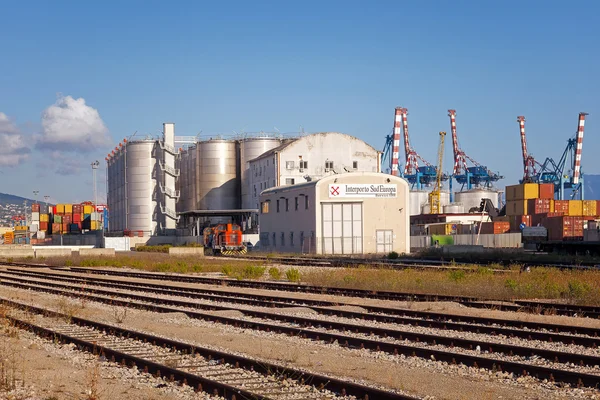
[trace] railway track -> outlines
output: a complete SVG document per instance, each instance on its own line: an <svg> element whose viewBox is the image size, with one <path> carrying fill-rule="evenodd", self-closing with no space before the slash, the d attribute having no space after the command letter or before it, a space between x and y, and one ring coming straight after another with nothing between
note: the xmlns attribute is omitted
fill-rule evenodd
<svg viewBox="0 0 600 400"><path fill-rule="evenodd" d="M362 348L372 350L462 364L520 375L529 375L542 379L574 385L596 387L600 382L600 376L594 368L600 364L600 356L579 354L523 346L509 345L479 340L470 340L437 335L422 334L394 329L360 325L239 309L245 315L244 319L224 317L197 311L198 308L211 309L234 309L230 307L221 307L152 296L144 296L87 287L83 292L72 286L47 282L25 283L17 279L7 280L3 276L1 284L5 285L88 299L113 304L160 312L182 312L190 317L247 328L281 333L319 341L335 342L350 348ZM472 349L484 349L485 355L474 355ZM545 359L543 366L530 360ZM569 366L581 366L582 370L573 369ZM551 368L546 366L547 362L557 367ZM457 351L458 347L465 351ZM165 305L178 306L173 308Z"/></svg>
<svg viewBox="0 0 600 400"><path fill-rule="evenodd" d="M20 318L8 315L8 319L17 327L31 331L40 336L64 343L73 343L81 350L92 352L104 360L116 362L125 367L135 368L178 384L191 386L198 390L233 400L241 399L274 400L300 399L304 400L321 399L353 399L414 400L414 397L370 387L318 374L205 348L192 343L181 342L99 322L65 315L43 308L0 298L1 303L10 307L46 316L33 323L25 317ZM68 319L71 323L63 323Z"/></svg>
<svg viewBox="0 0 600 400"><path fill-rule="evenodd" d="M596 307L521 300L513 300L511 304L483 300L475 297L446 295L405 293L384 291L372 291L366 290L316 286L300 284L214 278L174 274L166 274L142 272L131 272L86 268L70 267L69 271L80 273L102 274L107 275L159 280L217 285L224 285L236 287L274 290L305 293L311 293L385 300L406 301L443 301L456 302L469 307L487 309L494 309L504 311L518 311L540 313L548 313L558 315L600 318L600 308ZM50 269L59 270L65 269L56 267Z"/></svg>
<svg viewBox="0 0 600 400"><path fill-rule="evenodd" d="M304 306L323 315L380 322L466 332L480 333L512 337L593 347L600 345L600 329L567 326L552 324L532 323L481 317L466 317L457 315L409 310L387 307L360 305L366 312L359 312L328 308L338 306L351 306L352 304L302 298L295 298L259 295L255 294L225 292L221 290L216 290L174 286L160 284L137 282L119 282L105 278L83 277L56 273L9 269L3 273L19 277L30 277L65 282L80 288L82 284L134 291L139 291L172 296L263 307L280 308L298 306ZM16 279L21 282L29 282L25 280Z"/></svg>

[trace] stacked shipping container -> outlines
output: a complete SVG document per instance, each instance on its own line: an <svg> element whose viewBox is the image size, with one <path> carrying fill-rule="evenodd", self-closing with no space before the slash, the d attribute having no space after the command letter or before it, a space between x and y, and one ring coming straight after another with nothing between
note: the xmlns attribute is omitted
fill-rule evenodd
<svg viewBox="0 0 600 400"><path fill-rule="evenodd" d="M49 234L57 234L80 233L87 230L98 230L102 229L103 225L102 221L104 213L96 211L96 208L91 202L79 204L58 204L49 208L41 206L38 204L32 204L31 232L35 232L39 231Z"/></svg>
<svg viewBox="0 0 600 400"><path fill-rule="evenodd" d="M519 232L522 224L529 226L543 226L547 228L549 240L583 240L583 229L585 221L597 218L600 211L600 201L594 200L554 200L554 184L536 184L531 183L527 184L515 185L506 187L506 214L509 218L511 232Z"/></svg>

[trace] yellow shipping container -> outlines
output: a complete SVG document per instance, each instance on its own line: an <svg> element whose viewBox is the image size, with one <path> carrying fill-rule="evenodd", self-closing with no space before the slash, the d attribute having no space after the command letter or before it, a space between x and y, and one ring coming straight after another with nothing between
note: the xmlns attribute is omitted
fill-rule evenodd
<svg viewBox="0 0 600 400"><path fill-rule="evenodd" d="M534 199L539 197L539 185L534 183L527 183L525 184L506 186L506 200L509 201L523 200Z"/></svg>
<svg viewBox="0 0 600 400"><path fill-rule="evenodd" d="M56 212L59 214L64 214L65 212L65 205L63 204L57 204L56 207Z"/></svg>
<svg viewBox="0 0 600 400"><path fill-rule="evenodd" d="M83 209L84 209L83 213L86 214L91 214L93 211L93 206L89 205L84 205Z"/></svg>
<svg viewBox="0 0 600 400"><path fill-rule="evenodd" d="M49 215L47 214L40 214L40 222L49 222Z"/></svg>
<svg viewBox="0 0 600 400"><path fill-rule="evenodd" d="M98 230L98 225L99 225L97 221L92 220L91 223L91 230Z"/></svg>
<svg viewBox="0 0 600 400"><path fill-rule="evenodd" d="M585 216L597 216L597 201L595 200L583 200L582 203L582 215Z"/></svg>
<svg viewBox="0 0 600 400"><path fill-rule="evenodd" d="M527 200L512 200L506 202L506 216L513 216L528 215L528 204Z"/></svg>
<svg viewBox="0 0 600 400"><path fill-rule="evenodd" d="M569 200L568 216L583 216L583 201L579 200Z"/></svg>
<svg viewBox="0 0 600 400"><path fill-rule="evenodd" d="M555 212L555 206L554 201L552 198L550 201L550 212L553 212L551 213Z"/></svg>
<svg viewBox="0 0 600 400"><path fill-rule="evenodd" d="M65 210L65 214L72 214L73 212L73 208L72 204L65 204L64 206Z"/></svg>
<svg viewBox="0 0 600 400"><path fill-rule="evenodd" d="M28 226L15 226L15 231L26 231L28 230Z"/></svg>

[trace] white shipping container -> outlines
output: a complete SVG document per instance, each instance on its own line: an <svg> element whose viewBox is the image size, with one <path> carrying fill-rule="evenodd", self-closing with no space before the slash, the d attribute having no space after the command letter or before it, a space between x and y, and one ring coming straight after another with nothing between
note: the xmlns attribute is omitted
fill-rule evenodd
<svg viewBox="0 0 600 400"><path fill-rule="evenodd" d="M40 219L40 213L38 212L32 212L32 221L39 221Z"/></svg>
<svg viewBox="0 0 600 400"><path fill-rule="evenodd" d="M43 231L38 231L36 235L37 239L45 239L45 233L47 232Z"/></svg>
<svg viewBox="0 0 600 400"><path fill-rule="evenodd" d="M38 232L39 228L39 224L34 222L32 222L32 224L30 226L30 232Z"/></svg>
<svg viewBox="0 0 600 400"><path fill-rule="evenodd" d="M91 215L91 220L94 221L99 221L100 216L101 214L97 212L92 212Z"/></svg>

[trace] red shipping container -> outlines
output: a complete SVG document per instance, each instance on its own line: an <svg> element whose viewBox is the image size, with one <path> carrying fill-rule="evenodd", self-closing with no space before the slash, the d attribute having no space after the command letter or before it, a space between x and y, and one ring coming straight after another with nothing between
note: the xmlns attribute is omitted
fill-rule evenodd
<svg viewBox="0 0 600 400"><path fill-rule="evenodd" d="M553 199L554 197L554 184L552 183L542 183L544 184L539 184L539 198L542 199Z"/></svg>
<svg viewBox="0 0 600 400"><path fill-rule="evenodd" d="M72 223L80 223L82 219L81 213L74 213L72 217Z"/></svg>
<svg viewBox="0 0 600 400"><path fill-rule="evenodd" d="M566 214L568 214L569 210L569 201L567 200L555 200L554 203L554 212L560 212Z"/></svg>
<svg viewBox="0 0 600 400"><path fill-rule="evenodd" d="M52 206L52 214L56 214L55 215L57 214L56 210L57 212L57 208L56 206Z"/></svg>
<svg viewBox="0 0 600 400"><path fill-rule="evenodd" d="M538 214L545 214L551 212L551 199L545 199L540 198L536 199L532 199L528 200L527 212L529 215Z"/></svg>
<svg viewBox="0 0 600 400"><path fill-rule="evenodd" d="M82 222L80 221L81 222L77 222L77 224L80 231L82 228Z"/></svg>
<svg viewBox="0 0 600 400"><path fill-rule="evenodd" d="M83 208L81 204L74 204L73 207L73 214L81 214L83 212Z"/></svg>
<svg viewBox="0 0 600 400"><path fill-rule="evenodd" d="M32 204L31 208L32 212L40 212L40 205L38 204Z"/></svg>
<svg viewBox="0 0 600 400"><path fill-rule="evenodd" d="M64 214L62 219L62 223L64 224L68 224L72 223L72 215L70 214Z"/></svg>
<svg viewBox="0 0 600 400"><path fill-rule="evenodd" d="M553 241L574 240L583 240L583 217L563 216L558 217L549 217L543 222L548 231L548 239Z"/></svg>
<svg viewBox="0 0 600 400"><path fill-rule="evenodd" d="M46 231L48 230L48 226L49 226L48 222L40 221L39 225L39 229L42 231Z"/></svg>
<svg viewBox="0 0 600 400"><path fill-rule="evenodd" d="M508 233L510 229L510 223L503 221L497 221L495 222L485 222L481 223L480 228L480 234L499 234Z"/></svg>
<svg viewBox="0 0 600 400"><path fill-rule="evenodd" d="M524 224L529 227L532 226L532 219L531 215L520 215L516 216L511 216L510 223L510 231L513 232L520 232L521 230L519 225Z"/></svg>
<svg viewBox="0 0 600 400"><path fill-rule="evenodd" d="M69 224L65 223L63 223L62 226L62 232L68 232Z"/></svg>

